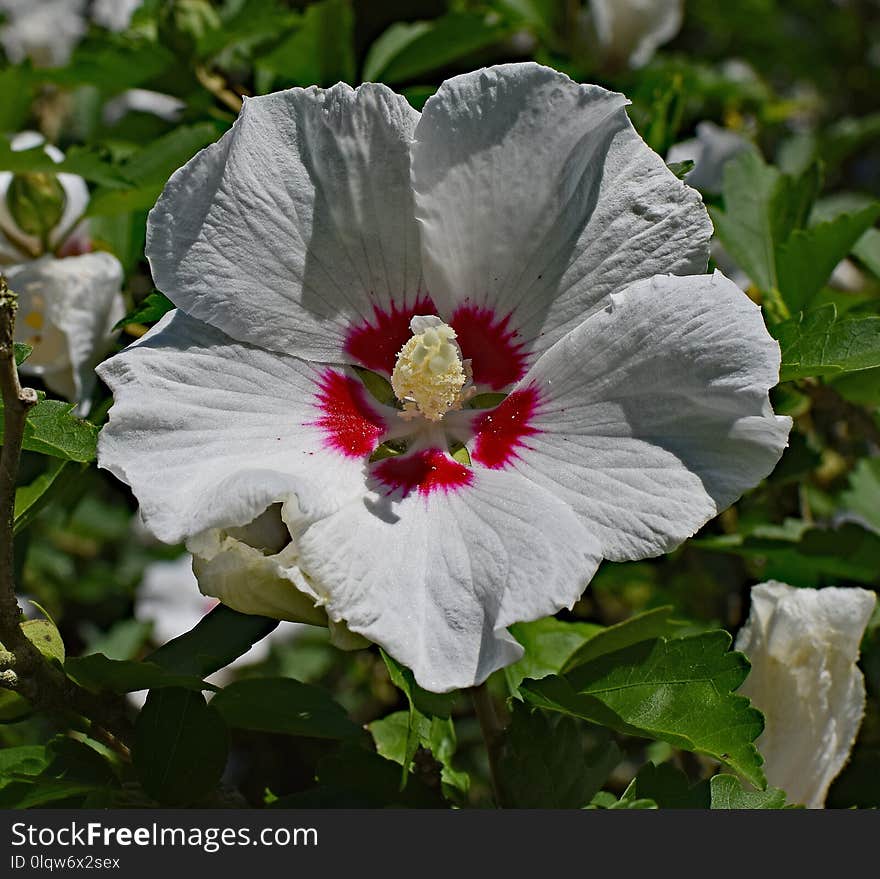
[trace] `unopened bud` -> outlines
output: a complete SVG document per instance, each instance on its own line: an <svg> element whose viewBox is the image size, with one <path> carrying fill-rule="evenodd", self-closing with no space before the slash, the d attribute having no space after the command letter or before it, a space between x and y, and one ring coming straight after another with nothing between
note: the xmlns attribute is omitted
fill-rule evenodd
<svg viewBox="0 0 880 879"><path fill-rule="evenodd" d="M26 234L37 238L46 246L51 233L58 225L63 215L67 200L66 192L54 174L41 172L29 172L14 175L8 187L6 198L9 211L19 229Z"/></svg>

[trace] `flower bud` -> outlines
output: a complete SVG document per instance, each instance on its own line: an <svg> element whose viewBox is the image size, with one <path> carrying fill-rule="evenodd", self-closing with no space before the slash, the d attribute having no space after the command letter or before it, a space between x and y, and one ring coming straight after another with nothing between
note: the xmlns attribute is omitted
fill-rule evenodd
<svg viewBox="0 0 880 879"><path fill-rule="evenodd" d="M159 41L177 54L183 57L191 57L198 54L198 45L208 32L219 29L221 22L218 14L208 0L171 0L163 6L159 19Z"/></svg>
<svg viewBox="0 0 880 879"><path fill-rule="evenodd" d="M39 172L29 172L14 175L9 185L6 196L8 209L18 228L26 234L38 238L47 249L51 231L61 222L67 201L65 190L54 174Z"/></svg>

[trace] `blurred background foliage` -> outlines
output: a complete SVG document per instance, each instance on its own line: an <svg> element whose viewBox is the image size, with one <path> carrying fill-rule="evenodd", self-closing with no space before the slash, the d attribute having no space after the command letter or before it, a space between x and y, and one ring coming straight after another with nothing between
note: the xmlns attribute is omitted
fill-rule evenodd
<svg viewBox="0 0 880 879"><path fill-rule="evenodd" d="M9 58L0 70L0 170L30 170L36 154L12 153L7 137L21 130L38 130L67 153L61 169L84 176L93 192L87 213L94 245L116 254L125 268L129 313L117 346L131 342L168 307L154 291L143 253L146 215L171 172L230 127L244 97L293 86L382 81L401 92L419 109L444 78L485 65L531 59L628 94L633 122L650 145L663 155L707 119L755 144L767 163L792 176L818 170L815 213L880 199L880 5L872 0L687 0L681 31L640 68L594 50L584 4L574 0L219 0L146 0L116 33L92 22L63 64ZM854 371L796 376L773 392L775 408L796 418L790 446L773 475L678 550L661 558L631 564L604 564L580 603L558 618L608 626L669 603L693 631L720 625L734 633L747 616L749 587L771 578L801 586L880 585L880 360ZM98 653L120 660L142 657L159 645L156 621L134 609L148 568L180 557L183 548L158 545L137 525L134 501L120 482L92 467L68 462L16 543L22 590L56 621L70 656ZM479 729L467 699L450 704L452 725L433 718L425 735L437 748L417 752L405 792L385 760L351 771L327 740L235 728L225 782L230 802L345 805L434 804L440 787L454 800L484 805L491 796ZM331 647L323 630L311 629L274 640L268 657L235 670L239 679L268 675L320 685L330 690L356 723L366 725L409 707L376 648L345 655ZM852 761L831 790L829 805L880 807L880 620L876 614L862 648L870 702ZM849 256L856 282L818 290L816 304L833 305L840 316L880 316L880 235L868 228ZM621 760L606 770L605 790L619 795L645 759L671 762L695 781L710 775L712 762L664 744L616 735ZM150 794L109 781L68 754L71 764L53 778L89 779L68 798L48 794L36 803L150 802ZM7 747L45 744L57 730L52 722L0 699L0 743ZM20 482L28 485L47 472L50 460L29 451L24 458ZM162 113L125 99L133 88L169 96ZM92 420L99 424L108 403L105 389L97 393ZM607 732L580 728L588 753ZM56 740L40 771L46 773L65 748ZM15 785L0 789L0 804L17 805ZM706 203L730 211L724 195L705 192ZM443 751L457 756L440 772ZM490 682L503 694L504 675ZM749 292L761 299L759 282Z"/></svg>

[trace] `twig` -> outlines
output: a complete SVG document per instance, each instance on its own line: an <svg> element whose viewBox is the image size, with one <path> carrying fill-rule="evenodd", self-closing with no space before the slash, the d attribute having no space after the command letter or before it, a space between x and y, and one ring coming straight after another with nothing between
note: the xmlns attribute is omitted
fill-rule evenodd
<svg viewBox="0 0 880 879"><path fill-rule="evenodd" d="M498 808L504 808L506 804L506 799L501 779L499 763L504 730L499 721L494 702L487 686L484 683L470 690L476 715L478 719L487 751L492 789L495 802Z"/></svg>
<svg viewBox="0 0 880 879"><path fill-rule="evenodd" d="M5 278L0 274L0 385L4 408L4 431L2 451L0 455L0 639L7 650L15 654L17 669L24 671L34 658L35 649L20 628L21 610L15 597L13 544L15 495L17 477L27 412L37 401L37 395L31 388L21 388L14 356L14 329L17 298L8 288Z"/></svg>
<svg viewBox="0 0 880 879"><path fill-rule="evenodd" d="M229 109L237 114L242 110L243 100L241 96L227 87L225 80L219 74L213 73L203 66L198 66L195 70L196 77L202 86Z"/></svg>
<svg viewBox="0 0 880 879"><path fill-rule="evenodd" d="M0 388L2 392L4 424L3 445L0 454L0 640L4 648L0 653L0 687L18 692L37 708L52 713L74 712L91 721L97 735L105 740L108 735L115 742L127 738L130 732L123 704L106 701L76 685L61 672L47 663L21 627L22 613L15 594L14 569L14 518L16 482L28 410L38 401L34 389L21 387L14 356L14 331L17 297L8 288L6 280L0 273ZM120 742L120 753L124 747Z"/></svg>

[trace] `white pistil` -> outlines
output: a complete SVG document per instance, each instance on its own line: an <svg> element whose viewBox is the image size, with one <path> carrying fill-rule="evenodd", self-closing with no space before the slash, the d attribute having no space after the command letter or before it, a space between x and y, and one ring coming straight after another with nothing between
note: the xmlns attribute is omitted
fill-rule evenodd
<svg viewBox="0 0 880 879"><path fill-rule="evenodd" d="M412 418L420 415L431 421L440 421L447 411L461 408L464 387L469 378L457 344L455 330L435 316L414 316L409 324L413 335L399 352L391 380L392 387L398 399L404 403L403 418Z"/></svg>

